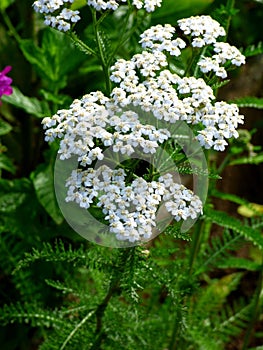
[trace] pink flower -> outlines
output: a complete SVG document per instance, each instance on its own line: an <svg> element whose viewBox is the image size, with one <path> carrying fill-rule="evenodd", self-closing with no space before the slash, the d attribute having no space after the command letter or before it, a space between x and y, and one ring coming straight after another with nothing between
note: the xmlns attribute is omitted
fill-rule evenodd
<svg viewBox="0 0 263 350"><path fill-rule="evenodd" d="M13 68L10 66L8 66L4 68L3 71L0 72L0 99L5 93L5 95L9 95L12 94L13 91L11 86L9 85L12 83L12 79L11 78L6 76L6 74ZM0 102L1 104L1 100Z"/></svg>

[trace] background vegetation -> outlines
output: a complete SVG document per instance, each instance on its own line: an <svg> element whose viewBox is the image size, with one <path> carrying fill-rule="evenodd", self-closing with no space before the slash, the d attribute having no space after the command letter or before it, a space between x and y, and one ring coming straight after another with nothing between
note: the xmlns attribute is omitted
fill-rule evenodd
<svg viewBox="0 0 263 350"><path fill-rule="evenodd" d="M233 1L205 0L163 0L163 6L151 15L139 12L133 16L128 40L111 55L111 65L117 57L129 58L136 51L139 34L152 24L163 23L175 24L177 19L197 14L210 14L224 25L230 25L228 42L242 49L247 58L247 66L232 73L231 82L219 90L219 96L238 103L245 115L246 122L238 140L232 142L226 153L219 156L212 152L208 155L211 173L209 195L204 213L191 232L181 236L176 229L168 230L146 246L127 249L111 249L95 245L84 240L67 225L57 206L53 188L53 167L57 147L45 144L40 119L56 112L58 108L67 108L73 99L95 90L105 90L102 66L96 57L86 55L74 46L70 37L54 30L43 26L42 19L33 12L32 1L0 0L0 69L12 65L13 94L2 98L0 109L0 245L0 342L2 350L61 349L105 350L138 349L146 350L229 349L263 349L262 229L263 225L263 154L261 150L263 137L263 49L262 38L263 1L238 0L233 8ZM110 33L109 46L118 40L120 24L112 14L103 21L103 33ZM84 41L92 43L91 13L83 9L86 20L75 29Z"/></svg>

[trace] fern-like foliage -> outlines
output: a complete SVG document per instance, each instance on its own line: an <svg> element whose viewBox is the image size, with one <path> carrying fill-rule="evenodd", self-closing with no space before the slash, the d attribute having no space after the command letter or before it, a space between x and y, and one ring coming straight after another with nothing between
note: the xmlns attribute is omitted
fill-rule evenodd
<svg viewBox="0 0 263 350"><path fill-rule="evenodd" d="M252 227L246 226L239 220L235 218L230 216L226 213L225 212L217 211L206 207L205 212L205 216L207 220L209 220L218 225L234 231L234 232L238 233L255 244L256 245L261 249L263 248L263 240L262 233Z"/></svg>
<svg viewBox="0 0 263 350"><path fill-rule="evenodd" d="M82 245L77 248L73 248L72 244L66 244L63 240L59 239L52 244L48 242L44 242L41 249L33 248L31 253L25 253L24 257L18 263L16 268L14 272L24 268L35 262L40 261L50 262L57 263L65 262L69 264L74 267L84 266L88 266L99 269L110 270L111 266L110 259L113 258L114 260L114 254L111 256L110 252L105 249L91 245L92 249L88 249ZM106 259L109 258L109 261Z"/></svg>
<svg viewBox="0 0 263 350"><path fill-rule="evenodd" d="M71 34L72 41L76 48L87 55L91 55L96 56L96 51L95 51L89 46L80 39L75 32L71 32L70 36Z"/></svg>
<svg viewBox="0 0 263 350"><path fill-rule="evenodd" d="M252 108L259 109L263 109L263 98L261 98L250 96L245 96L247 97L238 98L230 101L231 103L235 103L236 104L240 107Z"/></svg>
<svg viewBox="0 0 263 350"><path fill-rule="evenodd" d="M41 306L31 302L32 303L26 303L23 305L20 303L6 305L1 309L0 318L0 323L3 325L16 322L29 324L34 327L38 326L50 328L48 327L60 327L62 323L62 320L57 310L44 310Z"/></svg>
<svg viewBox="0 0 263 350"><path fill-rule="evenodd" d="M111 62L113 54L112 44L110 39L106 32L106 31L101 28L98 32L98 45L100 52L101 57L105 62L105 64L106 66L110 66L112 62Z"/></svg>
<svg viewBox="0 0 263 350"><path fill-rule="evenodd" d="M263 53L263 43L261 42L260 42L256 45L254 45L254 44L247 47L246 48L243 52L243 54L247 57L249 57L259 55Z"/></svg>
<svg viewBox="0 0 263 350"><path fill-rule="evenodd" d="M242 235L231 230L225 229L222 236L216 236L212 238L210 244L206 244L206 248L203 252L199 259L198 263L196 267L195 274L198 275L203 272L214 267L217 267L220 263L228 261L231 257L231 252L235 251L240 245L242 241Z"/></svg>
<svg viewBox="0 0 263 350"><path fill-rule="evenodd" d="M240 157L236 159L231 160L229 163L229 165L236 165L249 164L253 164L257 165L262 163L263 161L263 154L262 152L255 155L247 157Z"/></svg>

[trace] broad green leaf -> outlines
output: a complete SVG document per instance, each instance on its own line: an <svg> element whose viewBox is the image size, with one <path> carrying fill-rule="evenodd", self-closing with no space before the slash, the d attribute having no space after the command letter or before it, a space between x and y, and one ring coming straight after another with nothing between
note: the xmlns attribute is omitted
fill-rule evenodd
<svg viewBox="0 0 263 350"><path fill-rule="evenodd" d="M4 193L19 192L29 192L31 187L31 182L29 179L25 178L19 178L21 179L10 180L4 179L0 179L0 192Z"/></svg>
<svg viewBox="0 0 263 350"><path fill-rule="evenodd" d="M12 126L9 124L0 119L0 136L7 134L12 130ZM4 97L3 95L2 99L3 101L3 97Z"/></svg>
<svg viewBox="0 0 263 350"><path fill-rule="evenodd" d="M82 53L76 50L73 44L71 39L63 33L52 29L48 27L43 36L42 45L42 50L46 56L51 69L53 70L54 78L58 80L59 79L63 79L64 76L78 68L78 67L82 61L86 60L86 56Z"/></svg>
<svg viewBox="0 0 263 350"><path fill-rule="evenodd" d="M213 0L179 0L175 1L173 0L163 0L161 7L156 9L152 14L153 22L156 23L173 23L180 18L198 14L202 12L210 5L215 1Z"/></svg>
<svg viewBox="0 0 263 350"><path fill-rule="evenodd" d="M72 11L73 10L77 10L87 5L87 1L85 0L75 0L71 6Z"/></svg>
<svg viewBox="0 0 263 350"><path fill-rule="evenodd" d="M0 212L3 213L7 213L14 212L23 202L25 200L26 194L18 192L17 193L13 193L1 194L0 199Z"/></svg>
<svg viewBox="0 0 263 350"><path fill-rule="evenodd" d="M16 169L15 168L12 162L7 156L8 155L2 154L0 154L0 169L3 169L13 174L14 174Z"/></svg>
<svg viewBox="0 0 263 350"><path fill-rule="evenodd" d="M50 115L50 111L48 105L46 101L41 101L36 98L32 97L28 97L24 95L23 94L18 88L14 87L13 86L13 91L12 95L2 97L3 101L4 101L24 110L25 111L29 114L33 115L40 118L46 116Z"/></svg>
<svg viewBox="0 0 263 350"><path fill-rule="evenodd" d="M49 101L54 103L60 106L70 105L72 103L72 99L71 97L67 95L63 95L61 94L55 95L43 89L42 89L39 91L42 96L43 96L46 101Z"/></svg>
<svg viewBox="0 0 263 350"><path fill-rule="evenodd" d="M51 165L45 166L47 165L40 165L37 169L31 176L36 193L38 199L40 203L51 217L57 224L61 224L64 218L63 217L57 203L54 188L54 182L53 169Z"/></svg>
<svg viewBox="0 0 263 350"><path fill-rule="evenodd" d="M0 10L4 10L10 6L15 0L1 0L0 3Z"/></svg>
<svg viewBox="0 0 263 350"><path fill-rule="evenodd" d="M22 40L20 44L21 49L26 59L34 66L40 77L41 77L49 82L49 89L55 91L59 90L66 86L67 80L67 74L78 68L80 64L86 57L83 53L76 51L71 39L65 34L51 28L45 28L40 48L31 40L29 39Z"/></svg>

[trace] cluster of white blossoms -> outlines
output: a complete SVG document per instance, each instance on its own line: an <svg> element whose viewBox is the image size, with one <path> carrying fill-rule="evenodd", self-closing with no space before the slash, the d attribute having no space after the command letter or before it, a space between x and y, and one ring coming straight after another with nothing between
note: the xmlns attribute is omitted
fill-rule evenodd
<svg viewBox="0 0 263 350"><path fill-rule="evenodd" d="M127 2L127 0L123 0L119 1L111 0L106 1L102 0L89 0L87 1L88 5L93 6L97 11L110 9L112 10L116 10L119 6L120 2L125 3ZM144 8L147 12L151 12L155 11L156 8L161 6L162 0L132 0L131 4L137 8L137 9L141 9Z"/></svg>
<svg viewBox="0 0 263 350"><path fill-rule="evenodd" d="M182 19L177 22L180 29L187 36L191 36L191 43L193 47L202 47L216 42L218 37L227 35L224 29L218 22L207 15L203 15L201 16L194 16L187 18Z"/></svg>
<svg viewBox="0 0 263 350"><path fill-rule="evenodd" d="M74 3L74 0L38 0L33 3L33 7L35 11L44 14L45 18L45 24L64 32L71 30L71 25L79 21L81 18L79 15L79 11L75 10L75 11L67 7L67 3L72 4ZM127 3L127 0L119 0L121 1L110 0L106 1L102 0L87 0L87 5L92 6L95 10L99 11L104 10L111 10L115 11L119 7L120 3ZM139 9L144 8L148 12L153 12L156 8L161 6L162 0L132 0L132 5Z"/></svg>
<svg viewBox="0 0 263 350"><path fill-rule="evenodd" d="M179 56L187 43L180 38L174 38L176 31L170 24L154 26L146 30L141 36L140 42L144 52L135 55L129 60L119 59L111 68L111 79L117 86L113 90L111 96L116 104L125 107L130 105L139 106L143 111L150 112L158 119L172 124L178 121L183 121L200 127L198 131L197 139L204 148L213 148L218 151L223 151L227 144L226 139L239 136L236 129L243 121L243 116L239 114L238 107L234 104L228 104L224 102L215 102L215 97L212 89L202 78L188 77L181 77L167 69L169 65L169 55ZM222 42L216 42L217 37L224 34L224 30L219 23L208 16L198 16L178 21L181 30L186 34L194 37L193 45L196 39L202 38L204 45L212 44L216 53L213 57L201 58L198 64L204 73L214 71L216 75L226 77L225 68L220 66L228 61L237 66L245 62L244 56L234 47ZM209 61L216 61L218 66L208 66Z"/></svg>
<svg viewBox="0 0 263 350"><path fill-rule="evenodd" d="M184 122L191 125L196 138L203 148L223 151L229 138L238 136L237 128L243 121L243 116L239 114L237 105L216 101L212 88L201 78L181 76L172 72L171 60L173 56L179 57L181 53L189 44L189 40L196 49L208 44L214 51L215 55L211 57L201 57L199 62L200 74L210 72L220 76L219 71L225 64L242 65L245 59L237 49L225 43L217 42L217 38L225 34L220 24L208 16L198 16L178 21L179 28L186 36L185 40L176 36L176 29L170 25L157 25L146 30L141 36L142 52L134 55L130 60L120 59L112 66L110 80L116 84L108 98L101 91L93 92L73 101L69 108L61 110L51 117L44 118L45 140L51 142L59 138L59 155L62 160L77 157L79 169L73 171L66 184L68 189L66 201L75 202L81 207L87 209L93 206L100 207L105 218L109 224L109 230L120 240L135 242L149 239L156 228L158 210L164 204L167 211L177 221L196 218L202 211L202 202L193 192L182 185L175 183L171 174L167 173L152 181L147 181L142 177L130 173L130 169L124 168L110 169L107 165L109 151L118 158L131 158L143 155L141 159L148 156L157 157L160 146L165 148L165 142L174 136L177 122ZM205 62L216 61L218 65L216 69L207 67ZM133 1L138 4L151 2ZM104 165L96 167L100 160ZM57 1L57 6L64 1Z"/></svg>
<svg viewBox="0 0 263 350"><path fill-rule="evenodd" d="M146 240L150 238L156 225L156 216L160 205L164 203L167 210L176 221L196 218L202 211L202 202L194 193L183 186L173 182L172 175L168 174L163 175L156 181L149 182L138 176L127 184L125 171L121 169L112 170L104 164L95 170L96 161L104 159L104 151L110 147L111 152L124 154L130 156L135 152L146 154L153 154L161 144L171 136L167 129L157 129L153 124L142 124L138 113L131 110L123 110L115 104L113 99L105 97L100 91L85 95L79 100L74 100L68 110L59 110L52 118L48 117L44 118L42 122L46 131L45 141L53 141L60 138L59 156L62 160L77 156L78 163L87 170L79 169L73 171L66 184L68 188L66 202L76 202L82 208L88 209L93 204L101 208L106 220L108 220L110 232L114 234L118 240L127 240L131 242Z"/></svg>
<svg viewBox="0 0 263 350"><path fill-rule="evenodd" d="M143 49L150 49L152 53L155 53L165 51L169 52L170 55L174 56L178 56L182 53L180 49L186 48L186 42L179 38L172 39L175 32L175 28L169 24L165 24L164 26L158 25L152 27L148 29L140 36L141 38L140 42Z"/></svg>
<svg viewBox="0 0 263 350"><path fill-rule="evenodd" d="M232 65L239 66L245 63L245 57L236 47L224 42L217 42L218 37L227 35L224 28L216 21L209 16L204 15L202 16L197 16L179 20L178 22L179 28L183 31L186 36L190 36L191 45L197 48L201 48L208 45L213 44L213 51L216 53L210 57L203 57L198 63L200 69L203 73L214 72L216 76L223 78L227 78L227 72L223 65L227 62L231 62Z"/></svg>
<svg viewBox="0 0 263 350"><path fill-rule="evenodd" d="M214 48L213 49L215 53L212 57L204 57L198 62L201 72L206 73L212 71L214 72L216 76L223 78L223 79L227 77L227 73L226 69L222 66L227 62L231 62L231 64L236 66L240 66L245 63L245 56L241 54L241 52L235 47L227 43L223 42L218 42L213 44Z"/></svg>
<svg viewBox="0 0 263 350"><path fill-rule="evenodd" d="M82 208L89 209L96 197L97 201L96 205L101 208L105 218L109 223L109 232L113 233L118 240L127 240L130 242L136 242L148 240L152 235L156 225L157 212L161 203L165 203L166 210L173 216L176 221L185 220L189 218L195 219L202 211L202 202L193 192L182 185L174 183L172 175L168 173L160 177L158 181L147 182L143 178L139 177L134 180L129 184L126 184L125 179L126 175L124 169L110 169L107 165L102 165L97 169L89 168L86 170L77 170L73 171L66 184L68 191L66 199L67 202L74 201Z"/></svg>
<svg viewBox="0 0 263 350"><path fill-rule="evenodd" d="M38 0L33 3L33 7L36 12L43 13L45 16L45 24L64 32L70 30L72 24L77 22L80 20L79 11L75 11L63 6L68 3L71 4L75 1L73 0Z"/></svg>
<svg viewBox="0 0 263 350"><path fill-rule="evenodd" d="M79 100L74 100L68 110L59 110L52 118L48 117L44 118L42 122L46 131L45 141L54 141L56 138L61 139L59 151L60 159L68 159L73 156L77 156L81 166L91 165L93 161L104 159L103 151L105 147L112 146L112 151L131 156L136 150L145 154L155 154L157 147L171 136L167 129L158 129L154 126L150 124L142 124L139 119L139 115L133 111L128 110L121 113L116 114L120 109L116 107L112 101L100 92L95 92L84 96ZM100 146L95 145L99 142Z"/></svg>

